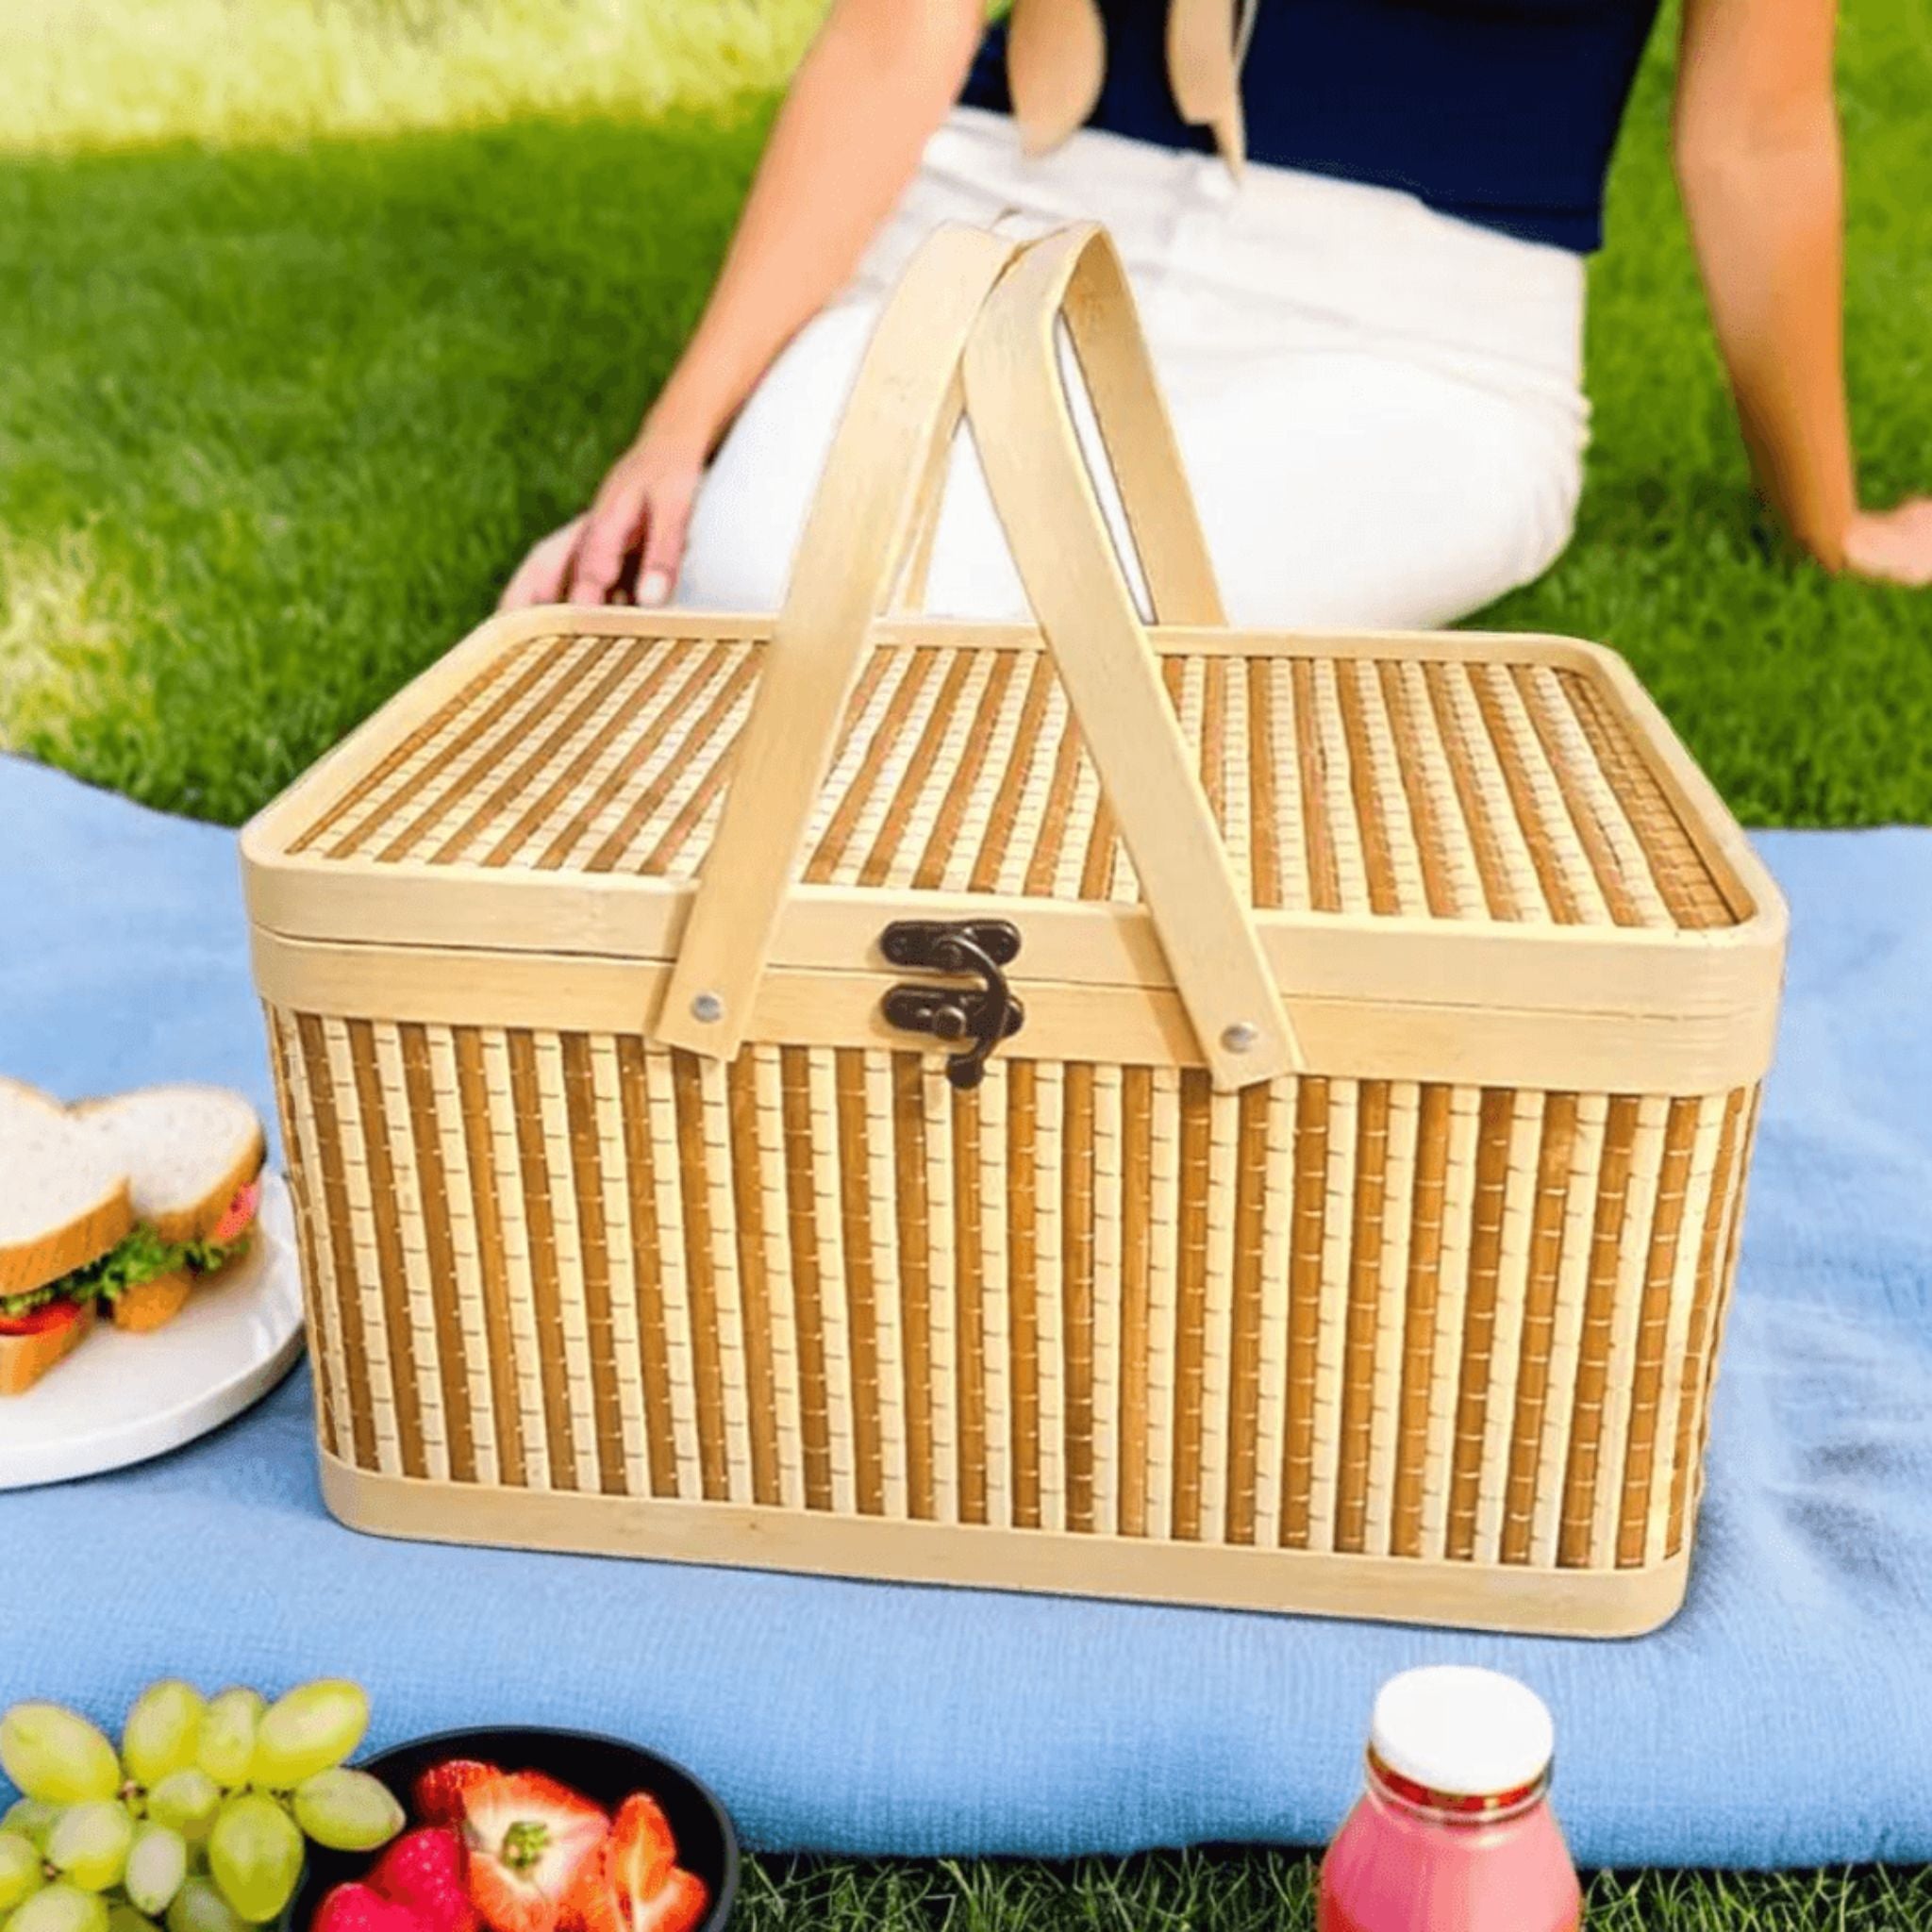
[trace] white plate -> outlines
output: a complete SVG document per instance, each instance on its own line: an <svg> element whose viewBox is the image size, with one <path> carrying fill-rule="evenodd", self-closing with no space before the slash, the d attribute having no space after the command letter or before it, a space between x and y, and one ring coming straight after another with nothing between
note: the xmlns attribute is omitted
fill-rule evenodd
<svg viewBox="0 0 1932 1932"><path fill-rule="evenodd" d="M195 1289L179 1317L146 1336L123 1333L103 1318L83 1344L24 1395L0 1399L0 1491L66 1480L117 1469L164 1454L214 1429L256 1402L279 1381L301 1353L303 1311L289 1191L280 1176L266 1174L256 1237L245 1258L217 1279Z"/></svg>

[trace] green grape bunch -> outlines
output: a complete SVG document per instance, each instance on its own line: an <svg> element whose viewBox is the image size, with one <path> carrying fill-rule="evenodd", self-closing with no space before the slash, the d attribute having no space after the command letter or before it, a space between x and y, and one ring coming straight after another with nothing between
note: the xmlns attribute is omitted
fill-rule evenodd
<svg viewBox="0 0 1932 1932"><path fill-rule="evenodd" d="M380 1780L345 1765L368 1729L368 1701L359 1685L336 1678L303 1684L272 1704L253 1690L234 1686L207 1698L190 1683L170 1679L149 1686L127 1713L119 1747L87 1719L52 1702L18 1703L0 1715L0 1770L23 1795L0 1818L0 1932L244 1932L281 1919L299 1883L310 1840L330 1850L373 1851L396 1835L406 1822L400 1805Z"/></svg>

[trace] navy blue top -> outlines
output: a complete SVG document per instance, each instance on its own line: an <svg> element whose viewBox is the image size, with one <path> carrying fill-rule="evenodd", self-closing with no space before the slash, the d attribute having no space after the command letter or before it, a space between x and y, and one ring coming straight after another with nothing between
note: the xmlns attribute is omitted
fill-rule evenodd
<svg viewBox="0 0 1932 1932"><path fill-rule="evenodd" d="M1603 185L1613 143L1658 0L1257 0L1258 12L1242 80L1249 155L1257 161L1408 191L1436 209L1524 238L1584 253L1601 246ZM1171 147L1212 150L1212 134L1178 118L1164 58L1167 0L1100 0L1108 33L1108 65L1099 103L1088 125ZM994 26L981 49L962 99L967 104L1009 112L1004 26Z"/></svg>

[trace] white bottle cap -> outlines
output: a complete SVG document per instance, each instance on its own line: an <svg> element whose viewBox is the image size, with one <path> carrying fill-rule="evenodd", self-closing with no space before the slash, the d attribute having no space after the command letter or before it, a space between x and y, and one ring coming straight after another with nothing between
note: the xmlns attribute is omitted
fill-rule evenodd
<svg viewBox="0 0 1932 1932"><path fill-rule="evenodd" d="M1495 1796L1524 1789L1541 1778L1553 1758L1554 1724L1548 1708L1535 1692L1511 1677L1485 1669L1462 1666L1438 1666L1411 1670L1390 1680L1377 1694L1370 1731L1374 1756L1399 1776L1433 1791L1460 1796Z"/></svg>

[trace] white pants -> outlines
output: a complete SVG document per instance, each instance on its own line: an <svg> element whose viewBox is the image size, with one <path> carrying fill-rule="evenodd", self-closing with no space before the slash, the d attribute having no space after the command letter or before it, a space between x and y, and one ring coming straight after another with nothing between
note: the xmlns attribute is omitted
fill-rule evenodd
<svg viewBox="0 0 1932 1932"><path fill-rule="evenodd" d="M1580 388L1584 268L1578 257L1440 215L1404 192L1254 165L1238 188L1218 159L1085 130L1046 158L1025 160L1006 117L960 108L932 140L920 173L848 289L790 344L762 381L724 442L694 512L678 600L700 608L765 610L780 604L808 497L878 307L918 242L941 221L1100 219L1110 228L1126 262L1233 622L1279 628L1431 626L1456 619L1539 575L1561 553L1573 527L1589 413ZM933 555L926 607L937 613L993 619L1021 614L1024 601L968 439L961 440Z"/></svg>

